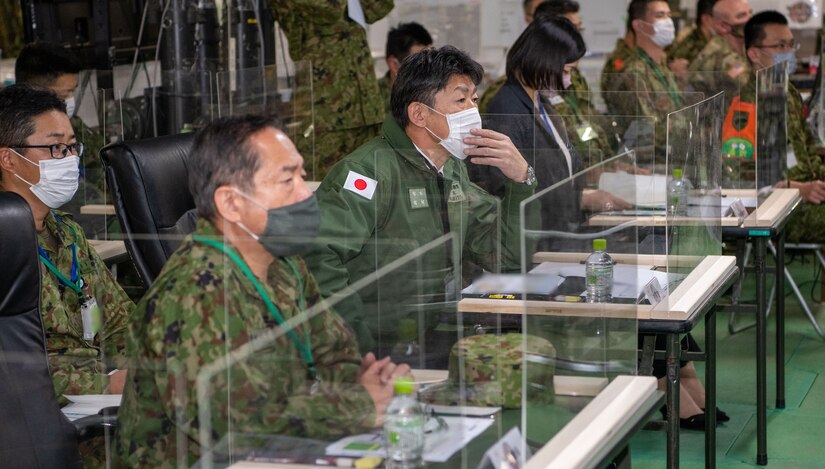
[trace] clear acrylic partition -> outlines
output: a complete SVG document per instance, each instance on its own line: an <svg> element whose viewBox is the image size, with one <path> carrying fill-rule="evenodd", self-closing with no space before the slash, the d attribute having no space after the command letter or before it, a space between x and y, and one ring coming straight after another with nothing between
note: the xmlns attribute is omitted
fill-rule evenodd
<svg viewBox="0 0 825 469"><path fill-rule="evenodd" d="M223 117L233 115L250 114L272 116L280 119L288 136L296 145L305 160L308 180L315 181L316 165L314 142L312 68L309 61L294 62L294 68L285 76L279 76L275 65L220 72L215 75L215 98L214 109L215 115Z"/></svg>
<svg viewBox="0 0 825 469"><path fill-rule="evenodd" d="M645 254L656 249L656 230L639 222L648 215L650 201L645 199L652 191L650 175L636 175L635 155L630 151L605 160L537 193L522 204L522 297L530 301L509 309L521 313L525 327L525 385L535 392L524 396L522 430L529 441L545 442L555 434L616 375L636 375L637 325L638 310L651 308L642 288L646 282L659 275L653 257ZM600 291L589 291L589 283L598 281L597 274L607 261L601 258L589 272L586 259L594 253L596 239L606 240L606 251L613 260L612 273L603 274ZM555 388L537 392L544 384L540 378L547 373L547 367L555 368ZM542 339L552 344L553 350L549 357L539 351ZM546 403L555 394L553 405Z"/></svg>
<svg viewBox="0 0 825 469"><path fill-rule="evenodd" d="M734 216L729 216L730 199L721 197L722 166L721 139L724 114L724 92L667 115L667 175L665 212L667 221L664 234L667 263L664 269L668 276L668 285L661 285L671 292L706 256L722 254L722 243L721 228L723 216L737 224L741 222ZM669 295L665 301L672 300Z"/></svg>
<svg viewBox="0 0 825 469"><path fill-rule="evenodd" d="M757 209L770 193L770 188L780 181L786 179L787 161L789 149L788 145L787 122L788 80L787 63L783 62L770 67L756 71L755 97L757 121L756 130L756 169L755 179L759 193Z"/></svg>
<svg viewBox="0 0 825 469"><path fill-rule="evenodd" d="M338 319L352 314L353 304L365 305L370 321L394 316L401 325L416 319L415 304L422 299L414 291L428 288L433 260L452 261L441 257L453 249L454 237L445 234L417 248L406 251L322 301L285 313L287 321L282 327L274 326L245 344L227 345L224 355L198 370L187 370L186 375L197 376L196 388L187 391L196 400L200 426L197 439L202 449L200 467L223 467L253 457L260 461L281 459L296 462L318 458L355 456L353 451L372 452L383 457L383 435L376 423L375 406L367 391L357 380L363 354L358 352L355 337L347 335ZM466 401L460 376L447 371L427 371L410 362L421 395L447 405L463 405ZM466 457L462 452L452 458L443 456L448 441L454 445L469 431L460 418L431 414L426 421L428 453L434 462ZM318 370L317 379L311 378L306 365L294 348L289 330L311 334L314 359ZM435 330L421 325L407 340L410 347L429 342L429 337ZM395 282L395 303L376 301L376 293L387 289L391 280ZM456 314L454 301L451 311L442 305L438 314ZM276 377L274 381L257 381L261 375ZM409 241L398 239L399 246L408 245ZM404 307L407 318L397 318ZM231 315L232 305L226 305L226 314ZM486 447L477 449L479 459ZM352 437L353 442L343 441L343 437ZM242 396L256 396L251 401Z"/></svg>
<svg viewBox="0 0 825 469"><path fill-rule="evenodd" d="M554 99L553 108L564 117L572 142L584 135L590 138L587 144L575 143L585 161L596 163L600 154L605 158L632 149L636 149L637 166L645 170L656 172L663 172L666 155L666 117L668 113L699 102L704 98L703 94L690 91L681 91L672 93L648 91L641 79L632 74L613 74L606 77L615 83L614 88L599 92L591 92L589 102L593 104L589 115L575 105L571 105L576 99L573 93L563 92ZM595 136L583 133L589 128L600 128L602 135ZM651 128L645 124L644 120L652 120L655 125Z"/></svg>

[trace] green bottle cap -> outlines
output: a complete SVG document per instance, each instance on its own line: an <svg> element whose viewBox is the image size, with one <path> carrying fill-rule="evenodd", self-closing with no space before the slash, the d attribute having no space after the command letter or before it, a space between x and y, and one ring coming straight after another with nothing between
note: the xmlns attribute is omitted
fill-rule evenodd
<svg viewBox="0 0 825 469"><path fill-rule="evenodd" d="M607 242L606 239L594 239L593 242L593 250L596 251L605 251L607 246Z"/></svg>
<svg viewBox="0 0 825 469"><path fill-rule="evenodd" d="M678 169L673 169L672 174L674 178L680 179L682 178L684 174L683 169L676 168Z"/></svg>
<svg viewBox="0 0 825 469"><path fill-rule="evenodd" d="M397 378L394 383L394 388L396 395L405 395L413 393L414 389L414 383L412 378L407 376Z"/></svg>

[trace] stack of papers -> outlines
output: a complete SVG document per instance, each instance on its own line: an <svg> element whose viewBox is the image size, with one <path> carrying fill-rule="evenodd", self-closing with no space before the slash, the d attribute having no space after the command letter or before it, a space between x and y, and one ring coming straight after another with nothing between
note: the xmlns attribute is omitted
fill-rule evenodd
<svg viewBox="0 0 825 469"><path fill-rule="evenodd" d="M493 295L512 296L524 294L531 295L551 295L565 279L556 274L531 273L531 275L513 274L484 274L461 292L466 296L488 296Z"/></svg>
<svg viewBox="0 0 825 469"><path fill-rule="evenodd" d="M440 463L446 462L454 454L460 450L494 423L494 419L445 416L441 417L449 428L425 434L425 445L423 457L424 461ZM378 432L347 437L333 443L327 447L326 452L328 456L358 457L371 456L386 457L383 434Z"/></svg>
<svg viewBox="0 0 825 469"><path fill-rule="evenodd" d="M623 298L635 300L641 296L644 288L655 277L666 293L670 291L670 286L684 279L685 275L655 271L651 266L641 266L622 264L615 264L613 274L613 284L612 297L617 298ZM585 264L577 263L544 262L533 269L530 273L551 274L563 277L585 277Z"/></svg>
<svg viewBox="0 0 825 469"><path fill-rule="evenodd" d="M122 394L91 394L87 395L64 395L71 403L60 409L68 419L72 421L91 415L97 415L100 410L107 407L119 406L122 398Z"/></svg>

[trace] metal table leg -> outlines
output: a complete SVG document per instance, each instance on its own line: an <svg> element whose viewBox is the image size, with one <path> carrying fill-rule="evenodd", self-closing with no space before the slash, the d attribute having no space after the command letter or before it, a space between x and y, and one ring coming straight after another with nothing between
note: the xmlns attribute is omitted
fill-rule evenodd
<svg viewBox="0 0 825 469"><path fill-rule="evenodd" d="M767 303L766 274L766 267L767 237L754 237L755 253L756 282L757 304L756 332L757 344L757 367L756 371L757 389L756 415L757 419L757 453L756 464L761 465L767 465L766 406L766 307Z"/></svg>
<svg viewBox="0 0 825 469"><path fill-rule="evenodd" d="M666 374L667 386L666 391L667 413L667 468L671 469L675 469L679 467L679 428L680 370L679 363L681 350L681 346L678 334L667 334L666 339L667 343L666 348Z"/></svg>
<svg viewBox="0 0 825 469"><path fill-rule="evenodd" d="M707 314L705 320L705 407L705 468L715 468L716 436L716 307L714 306Z"/></svg>
<svg viewBox="0 0 825 469"><path fill-rule="evenodd" d="M781 409L785 408L785 368L784 364L785 338L785 275L784 277L785 267L784 255L785 251L785 233L782 229L775 240L777 249L775 258L776 262L776 297L777 301L776 306L776 408Z"/></svg>

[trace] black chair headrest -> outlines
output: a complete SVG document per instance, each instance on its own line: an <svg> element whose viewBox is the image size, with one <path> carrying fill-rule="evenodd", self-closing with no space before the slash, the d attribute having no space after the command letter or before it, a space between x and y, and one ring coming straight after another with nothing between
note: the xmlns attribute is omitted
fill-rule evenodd
<svg viewBox="0 0 825 469"><path fill-rule="evenodd" d="M33 215L27 202L19 195L9 192L0 192L0 257L3 267L0 271L0 316L7 317L26 313L37 307L39 303L40 288L39 280L39 262L37 254L37 236L34 225Z"/></svg>

